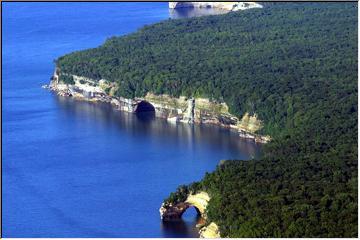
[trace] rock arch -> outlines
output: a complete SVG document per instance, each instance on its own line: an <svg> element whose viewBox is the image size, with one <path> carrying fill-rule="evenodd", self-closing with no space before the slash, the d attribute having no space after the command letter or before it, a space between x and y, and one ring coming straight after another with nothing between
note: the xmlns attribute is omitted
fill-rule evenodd
<svg viewBox="0 0 360 240"><path fill-rule="evenodd" d="M201 193L187 195L189 196L187 198L185 202L179 202L175 204L170 204L172 203L165 204L163 203L160 209L160 215L163 221L169 221L179 219L181 218L183 214L188 208L193 207L195 208L198 214L204 218L206 218L206 209L208 202L210 199L207 193L203 192L199 192Z"/></svg>
<svg viewBox="0 0 360 240"><path fill-rule="evenodd" d="M182 215L186 212L186 210L192 207L194 207L198 214L202 216L205 213L203 213L195 206L185 202L182 202L171 206L167 206L165 207L166 209L161 216L162 220L164 221L168 221L181 219Z"/></svg>
<svg viewBox="0 0 360 240"><path fill-rule="evenodd" d="M205 221L205 222L198 226L199 230L200 238L220 238L220 232L218 227L215 222L206 223L207 219L206 212L206 208L208 203L210 199L209 195L205 192L199 192L195 194L189 193L185 201L177 202L174 203L170 202L164 202L159 210L162 221L165 222L176 220L179 220L185 211L190 207L194 207L201 216Z"/></svg>

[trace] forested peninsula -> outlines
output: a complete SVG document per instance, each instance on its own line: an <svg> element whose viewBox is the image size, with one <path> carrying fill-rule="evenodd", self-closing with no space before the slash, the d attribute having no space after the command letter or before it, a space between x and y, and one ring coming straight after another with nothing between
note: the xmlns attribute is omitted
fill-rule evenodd
<svg viewBox="0 0 360 240"><path fill-rule="evenodd" d="M227 160L220 163L214 172L206 174L202 181L187 185L181 186L164 201L163 206L174 206L199 193L205 193L209 198L205 211L206 225L217 224L220 237L357 237L358 205L357 167L358 155L357 102L358 36L357 3L275 3L265 5L263 9L253 9L221 15L165 21L142 28L136 32L122 37L113 37L97 48L72 53L56 59L56 74L58 82L68 85L74 85L74 76L91 79L90 85L100 83L108 95L129 99L146 96L150 93L157 96L165 94L174 98L204 98L227 105L229 113L240 118L245 115L254 116L261 120L261 128L255 129L257 134L271 136L271 141L265 145L261 158L245 161Z"/></svg>

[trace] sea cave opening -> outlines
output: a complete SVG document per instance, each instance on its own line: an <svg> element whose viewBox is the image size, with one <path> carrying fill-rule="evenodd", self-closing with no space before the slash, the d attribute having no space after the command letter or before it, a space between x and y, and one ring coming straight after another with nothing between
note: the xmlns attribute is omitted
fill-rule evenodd
<svg viewBox="0 0 360 240"><path fill-rule="evenodd" d="M152 113L151 112L155 113L155 109L153 105L150 103L146 101L142 101L137 105L136 110L135 112L138 113L148 112Z"/></svg>

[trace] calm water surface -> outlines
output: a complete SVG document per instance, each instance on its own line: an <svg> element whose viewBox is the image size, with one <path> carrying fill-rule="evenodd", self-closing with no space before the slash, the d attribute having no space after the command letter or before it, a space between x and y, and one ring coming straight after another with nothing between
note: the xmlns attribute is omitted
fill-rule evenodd
<svg viewBox="0 0 360 240"><path fill-rule="evenodd" d="M147 24L158 22L165 19L194 16L194 10L175 12L168 12L167 3L3 3L3 93L2 97L3 135L3 237L197 237L195 210L189 210L181 222L164 224L160 220L158 210L163 199L180 184L189 183L201 179L206 171L213 171L221 159L247 159L259 153L259 146L239 139L236 134L224 129L208 126L193 126L186 124L173 124L149 115L137 115L114 111L108 105L87 103L59 97L41 88L42 84L48 83L54 68L53 60L62 55L74 51L98 46L111 36L129 33Z"/></svg>

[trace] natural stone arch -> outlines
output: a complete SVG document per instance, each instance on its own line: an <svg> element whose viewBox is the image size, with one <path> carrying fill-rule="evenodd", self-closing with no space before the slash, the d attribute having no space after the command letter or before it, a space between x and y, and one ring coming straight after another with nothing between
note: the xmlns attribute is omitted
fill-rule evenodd
<svg viewBox="0 0 360 240"><path fill-rule="evenodd" d="M210 199L209 195L205 192L199 192L195 194L191 193L187 195L186 201L176 202L164 202L159 209L161 218L164 222L176 220L179 220L189 207L194 207L198 213L206 221L207 218L206 213L206 208L208 203ZM220 238L220 232L218 226L213 222L207 223L205 222L198 226L200 227L199 233L201 238Z"/></svg>
<svg viewBox="0 0 360 240"><path fill-rule="evenodd" d="M171 206L164 206L160 209L161 217L164 221L168 221L181 219L183 214L187 211L186 210L192 207L194 207L197 212L200 216L203 216L203 214L200 210L200 209L195 206L185 202L181 202ZM162 211L163 208L163 213Z"/></svg>
<svg viewBox="0 0 360 240"><path fill-rule="evenodd" d="M135 110L134 112L138 113L143 112L155 112L155 107L149 102L144 100L142 101L141 101L136 105Z"/></svg>
<svg viewBox="0 0 360 240"><path fill-rule="evenodd" d="M199 192L201 193L193 194L189 194L185 202L179 202L175 204L163 204L160 209L160 214L162 219L165 221L180 219L186 210L191 207L194 207L199 215L204 218L206 218L206 209L208 202L210 199L207 193L203 192Z"/></svg>

